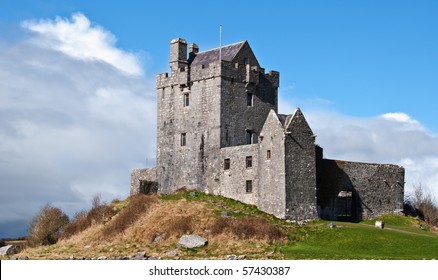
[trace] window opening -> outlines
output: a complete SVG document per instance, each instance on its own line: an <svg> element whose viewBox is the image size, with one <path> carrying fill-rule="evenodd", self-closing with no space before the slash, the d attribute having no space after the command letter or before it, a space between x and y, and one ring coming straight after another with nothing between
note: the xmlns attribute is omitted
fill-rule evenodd
<svg viewBox="0 0 438 280"><path fill-rule="evenodd" d="M224 170L229 170L230 168L230 159L228 158L226 159L224 159Z"/></svg>
<svg viewBox="0 0 438 280"><path fill-rule="evenodd" d="M246 159L246 168L251 168L252 166L252 156L247 156Z"/></svg>
<svg viewBox="0 0 438 280"><path fill-rule="evenodd" d="M252 144L253 142L253 131L249 130L246 130L246 144Z"/></svg>
<svg viewBox="0 0 438 280"><path fill-rule="evenodd" d="M186 146L186 133L182 133L181 136L181 146Z"/></svg>
<svg viewBox="0 0 438 280"><path fill-rule="evenodd" d="M185 93L184 95L184 99L183 104L184 102L184 107L190 106L189 105L189 93Z"/></svg>
<svg viewBox="0 0 438 280"><path fill-rule="evenodd" d="M247 101L247 106L253 106L253 94L251 92L247 92L247 96L246 103Z"/></svg>
<svg viewBox="0 0 438 280"><path fill-rule="evenodd" d="M246 193L252 193L252 180L247 180L246 183Z"/></svg>

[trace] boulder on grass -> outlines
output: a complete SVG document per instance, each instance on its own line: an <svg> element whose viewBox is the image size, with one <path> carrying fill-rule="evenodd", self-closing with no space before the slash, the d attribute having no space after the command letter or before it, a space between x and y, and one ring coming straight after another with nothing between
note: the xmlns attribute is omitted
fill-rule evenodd
<svg viewBox="0 0 438 280"><path fill-rule="evenodd" d="M0 256L2 256L16 254L18 253L18 246L14 245L8 245L0 248Z"/></svg>
<svg viewBox="0 0 438 280"><path fill-rule="evenodd" d="M178 243L178 245L179 245L185 248L193 248L202 247L206 245L207 245L208 241L207 239L197 235L185 235L181 237Z"/></svg>

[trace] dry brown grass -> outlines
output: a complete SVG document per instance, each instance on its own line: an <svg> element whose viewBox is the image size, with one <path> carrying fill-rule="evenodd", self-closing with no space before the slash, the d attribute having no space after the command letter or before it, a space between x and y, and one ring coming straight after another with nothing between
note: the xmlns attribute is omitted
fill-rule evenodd
<svg viewBox="0 0 438 280"><path fill-rule="evenodd" d="M212 210L207 207L204 203L189 203L185 200L171 201L165 201L159 200L156 205L141 217L133 226L126 230L124 234L118 238L128 239L137 242L147 242L151 245L157 236L163 236L159 243L161 245L170 245L177 242L178 238L182 235L190 233L200 234L204 234L204 230L207 224L209 224L210 218L213 214Z"/></svg>
<svg viewBox="0 0 438 280"><path fill-rule="evenodd" d="M208 238L209 245L196 251L196 257L205 258L222 258L230 254L245 255L249 258L264 258L269 257L270 243L280 241L285 235L265 218L249 217L237 218L233 217L223 218L218 218L214 208L210 203L203 201L188 201L184 198L176 200L161 200L156 196L142 195L137 197L133 197L113 207L120 209L118 213L105 223L96 223L66 239L60 241L50 248L50 252L40 248L26 250L22 253L32 259L53 259L74 257L123 256L141 251L145 251L150 255L160 256L166 258L165 252L178 248L177 243L180 237L185 234L196 234ZM181 253L180 258L191 259L193 252L180 249ZM154 242L158 235L162 238Z"/></svg>
<svg viewBox="0 0 438 280"><path fill-rule="evenodd" d="M110 239L114 236L122 233L131 226L144 215L145 215L150 207L157 202L157 196L150 196L142 194L138 194L128 198L129 203L102 231L102 238L106 239Z"/></svg>
<svg viewBox="0 0 438 280"><path fill-rule="evenodd" d="M239 219L235 218L226 218L222 217L217 220L211 227L211 235L218 235L230 232L236 236L240 239L245 240L255 239L256 240L270 242L268 243L284 241L286 238L286 234L281 230L267 220L261 217L247 216Z"/></svg>
<svg viewBox="0 0 438 280"><path fill-rule="evenodd" d="M116 213L112 206L106 205L96 205L88 212L79 212L70 223L65 226L63 231L59 239L67 239L74 235L75 235L85 230L93 225L103 224L109 221Z"/></svg>

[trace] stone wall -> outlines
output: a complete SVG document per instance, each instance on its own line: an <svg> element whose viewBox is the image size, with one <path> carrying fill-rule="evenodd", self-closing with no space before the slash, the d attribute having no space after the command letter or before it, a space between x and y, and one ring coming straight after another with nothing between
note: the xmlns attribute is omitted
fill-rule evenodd
<svg viewBox="0 0 438 280"><path fill-rule="evenodd" d="M156 168L150 168L148 169L134 169L131 174L130 187L130 195L133 195L141 193L152 193L157 192L157 177Z"/></svg>
<svg viewBox="0 0 438 280"><path fill-rule="evenodd" d="M259 154L258 144L253 144L251 145L243 145L235 147L221 148L221 155L222 160L221 169L221 175L220 179L221 185L221 190L219 194L229 198L232 198L243 202L249 204L257 205L259 178L258 174ZM251 166L247 166L247 158L251 156ZM225 160L229 160L229 169L225 169ZM251 190L247 190L247 182L251 181Z"/></svg>
<svg viewBox="0 0 438 280"><path fill-rule="evenodd" d="M277 112L278 102L277 90L279 85L279 72L272 71L268 74L264 74L264 69L260 67L247 42L231 62L222 62L221 103L221 147L227 147L247 144L246 131L248 130L253 133L253 139L252 143L257 143L259 135L268 114L271 109ZM252 104L248 105L247 100L248 94L252 95Z"/></svg>
<svg viewBox="0 0 438 280"><path fill-rule="evenodd" d="M218 188L219 168L220 164L219 159L220 117L220 96L219 92L220 78L216 77L219 68L212 63L209 68L201 69L194 68L191 74L192 79L185 84L181 83L180 75L187 75L188 70L173 72L171 76L161 75L157 77L158 124L157 139L157 158L159 193L171 193L180 188L195 189L205 192L208 185L211 192ZM184 101L185 95L188 95L188 104ZM185 143L181 144L184 133Z"/></svg>
<svg viewBox="0 0 438 280"><path fill-rule="evenodd" d="M264 125L260 135L259 148L259 167L258 171L259 175L258 200L258 208L263 211L273 214L277 217L282 218L286 218L286 202L285 179L286 174L284 158L285 152L285 147L284 143L285 137L285 132L282 124L278 118L276 113L272 110L269 114Z"/></svg>
<svg viewBox="0 0 438 280"><path fill-rule="evenodd" d="M373 218L383 214L396 213L401 213L403 210L404 196L404 168L400 166L387 164L375 164L322 159L321 152L318 161L318 170L317 174L318 190L318 202L320 217L325 219L336 220L342 219L356 221Z"/></svg>
<svg viewBox="0 0 438 280"><path fill-rule="evenodd" d="M290 123L286 123L285 152L286 180L286 217L295 220L304 220L317 218L316 191L316 172L314 135L303 115L298 108L290 120Z"/></svg>

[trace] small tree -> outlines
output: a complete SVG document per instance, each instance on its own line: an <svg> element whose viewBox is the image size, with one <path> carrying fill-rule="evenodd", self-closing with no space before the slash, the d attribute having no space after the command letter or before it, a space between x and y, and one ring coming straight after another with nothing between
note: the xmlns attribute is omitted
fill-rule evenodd
<svg viewBox="0 0 438 280"><path fill-rule="evenodd" d="M49 204L47 204L40 209L40 210L32 219L29 226L29 233L27 239L29 246L34 246L47 245L56 243L59 237L62 227L69 223L69 218L63 211L58 208L54 207Z"/></svg>
<svg viewBox="0 0 438 280"><path fill-rule="evenodd" d="M412 203L415 208L417 212L419 217L427 223L431 225L438 226L438 207L434 203L434 199L430 193L425 193L422 188L421 184L414 187L414 193L412 199Z"/></svg>

